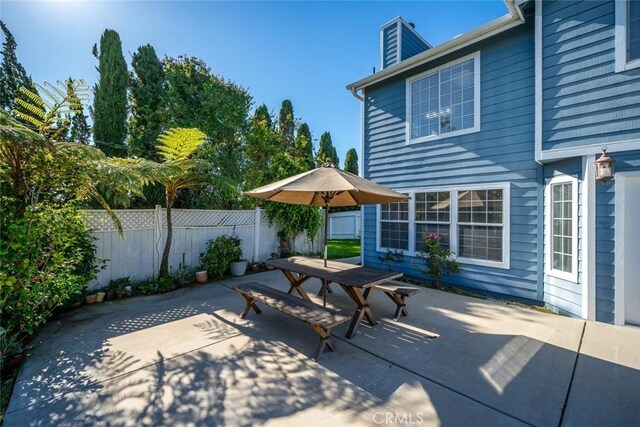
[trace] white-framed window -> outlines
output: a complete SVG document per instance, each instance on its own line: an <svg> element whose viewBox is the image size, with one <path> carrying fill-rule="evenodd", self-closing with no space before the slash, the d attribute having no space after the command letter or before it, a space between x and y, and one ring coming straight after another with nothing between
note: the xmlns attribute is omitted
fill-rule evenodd
<svg viewBox="0 0 640 427"><path fill-rule="evenodd" d="M615 2L615 72L621 72L640 67L640 0L619 0Z"/></svg>
<svg viewBox="0 0 640 427"><path fill-rule="evenodd" d="M415 233L414 252L420 252L424 250L424 234L436 233L440 238L440 244L445 248L450 249L451 198L450 191L445 191L441 192L436 191L432 192L415 192L415 200L414 219L415 225Z"/></svg>
<svg viewBox="0 0 640 427"><path fill-rule="evenodd" d="M545 189L545 271L548 275L576 283L578 278L578 180L574 177L563 175L552 178L548 183Z"/></svg>
<svg viewBox="0 0 640 427"><path fill-rule="evenodd" d="M510 264L510 183L491 183L451 187L398 190L411 197L407 203L408 221L402 221L402 230L407 230L408 241L397 243L393 246L387 246L391 241L388 237L390 210L396 209L391 205L379 205L378 214L378 227L377 250L383 252L389 249L401 249L409 256L414 256L424 249L423 238L425 233L435 233L440 237L442 245L449 248L461 264L471 264L508 269Z"/></svg>
<svg viewBox="0 0 640 427"><path fill-rule="evenodd" d="M404 201L381 205L379 212L379 219L380 217L379 227L380 245L390 249L399 249L405 251L409 250L409 201Z"/></svg>
<svg viewBox="0 0 640 427"><path fill-rule="evenodd" d="M480 127L480 51L407 79L406 84L406 143L416 143L466 134L479 131Z"/></svg>

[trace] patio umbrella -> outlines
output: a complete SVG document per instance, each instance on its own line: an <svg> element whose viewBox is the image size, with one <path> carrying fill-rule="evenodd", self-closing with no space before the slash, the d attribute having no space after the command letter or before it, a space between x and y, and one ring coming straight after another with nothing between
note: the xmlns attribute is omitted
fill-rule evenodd
<svg viewBox="0 0 640 427"><path fill-rule="evenodd" d="M328 215L329 207L352 206L395 202L408 200L407 196L343 170L329 162L320 167L243 193L250 196L266 200L284 203L301 205L320 206L324 207L325 213L324 246L324 265L327 266L327 249Z"/></svg>

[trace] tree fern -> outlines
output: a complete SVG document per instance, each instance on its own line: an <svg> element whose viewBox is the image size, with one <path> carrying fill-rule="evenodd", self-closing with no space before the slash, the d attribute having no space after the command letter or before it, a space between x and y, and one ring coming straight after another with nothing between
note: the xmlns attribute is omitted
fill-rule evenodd
<svg viewBox="0 0 640 427"><path fill-rule="evenodd" d="M69 117L73 114L82 113L83 104L88 98L88 87L82 79L64 82L58 81L56 86L46 82L42 85L36 85L37 91L24 87L19 88L25 99L16 98L15 103L21 109L14 109L12 113L20 120L32 126L35 131L50 141L59 141L68 130L71 123Z"/></svg>

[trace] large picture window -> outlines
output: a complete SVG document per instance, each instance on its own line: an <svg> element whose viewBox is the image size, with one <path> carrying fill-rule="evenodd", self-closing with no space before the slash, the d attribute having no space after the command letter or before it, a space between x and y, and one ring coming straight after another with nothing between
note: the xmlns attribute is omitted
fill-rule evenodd
<svg viewBox="0 0 640 427"><path fill-rule="evenodd" d="M379 212L379 229L378 250L383 252L388 249L401 249L410 257L424 250L424 235L434 233L438 235L442 246L452 251L461 263L483 265L500 268L509 268L509 185L505 183L498 184L409 191L410 200L400 207L398 203L381 206Z"/></svg>
<svg viewBox="0 0 640 427"><path fill-rule="evenodd" d="M578 248L577 203L577 179L566 176L561 176L552 179L547 186L546 197L546 228L545 233L547 237L546 244L546 270L548 274L567 280L577 282L577 252Z"/></svg>
<svg viewBox="0 0 640 427"><path fill-rule="evenodd" d="M479 54L477 53L460 60L417 76L407 81L407 100L408 142L419 142L431 139L457 135L479 130Z"/></svg>

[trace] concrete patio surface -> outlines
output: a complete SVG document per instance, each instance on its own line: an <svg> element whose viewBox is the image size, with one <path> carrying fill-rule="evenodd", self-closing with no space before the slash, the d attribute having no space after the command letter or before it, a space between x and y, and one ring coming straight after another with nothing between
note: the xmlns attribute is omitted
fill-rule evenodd
<svg viewBox="0 0 640 427"><path fill-rule="evenodd" d="M333 331L338 352L325 352L318 364L310 359L318 340L309 326L267 307L260 316L252 312L244 321L238 316L245 303L231 288L235 283L258 281L286 291L285 278L278 270L180 290L162 295L141 297L84 307L57 318L41 330L18 376L4 425L8 427L34 425L165 425L294 426L401 425L533 425L540 426L579 425L636 425L640 415L640 329L616 327L553 315L529 309L426 289L408 300L409 315L396 322L390 320L395 307L385 295L376 293L371 304L379 322L374 328L363 322L353 340L344 338L348 323ZM353 302L335 285L327 304L352 314ZM318 303L319 282L309 280L304 286Z"/></svg>

